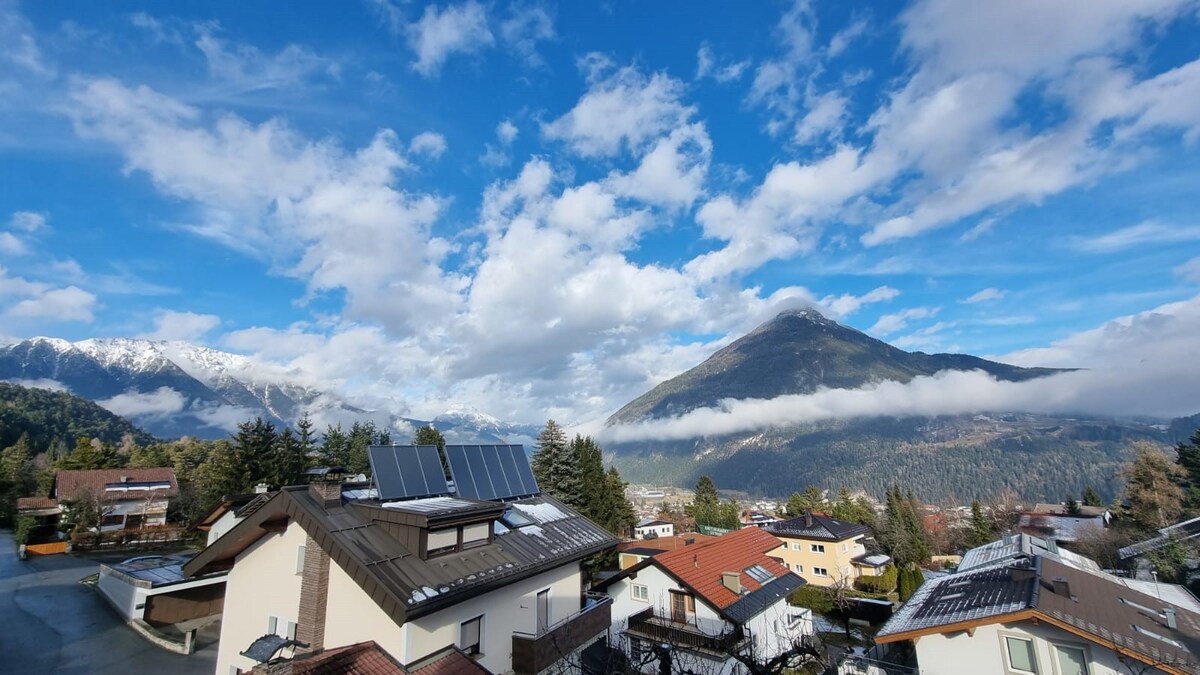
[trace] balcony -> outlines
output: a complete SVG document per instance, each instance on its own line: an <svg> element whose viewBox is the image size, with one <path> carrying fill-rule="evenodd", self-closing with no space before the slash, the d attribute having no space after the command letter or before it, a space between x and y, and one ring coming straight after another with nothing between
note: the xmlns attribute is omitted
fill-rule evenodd
<svg viewBox="0 0 1200 675"><path fill-rule="evenodd" d="M629 616L627 632L636 637L646 639L656 643L663 643L686 649L700 650L722 654L734 653L745 637L742 627L738 626L729 631L719 634L706 633L693 624L675 622L667 618L655 616L652 608Z"/></svg>
<svg viewBox="0 0 1200 675"><path fill-rule="evenodd" d="M589 594L585 596L586 607L562 621L556 623L540 634L514 633L512 637L512 668L515 675L535 675L576 651L580 646L607 630L611 622L611 611L612 599L605 595Z"/></svg>

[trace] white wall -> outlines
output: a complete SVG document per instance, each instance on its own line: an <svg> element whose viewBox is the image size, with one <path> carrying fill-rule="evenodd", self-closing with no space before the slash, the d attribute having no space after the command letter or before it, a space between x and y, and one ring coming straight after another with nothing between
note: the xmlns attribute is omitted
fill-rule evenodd
<svg viewBox="0 0 1200 675"><path fill-rule="evenodd" d="M655 566L650 566L638 572L636 578L628 577L612 584L608 589L608 595L613 599L611 635L616 643L629 650L628 641L622 637L629 616L653 606L656 616L670 618L670 590L685 590L671 577ZM811 612L798 608L790 608L784 598L774 605L749 620L743 627L753 637L755 653L761 655L761 660L769 659L787 649L792 638L813 631ZM696 613L688 618L702 631L712 636L730 629L730 623L698 596L695 600ZM696 671L708 673L738 673L744 668L731 657L718 668L713 660L682 654L676 657L680 660L679 665L686 668L685 660L692 660ZM633 598L632 588L634 584L647 586L648 600L644 601ZM789 614L803 613L808 619L794 625L788 622ZM646 672L654 670L655 664L649 664Z"/></svg>
<svg viewBox="0 0 1200 675"><path fill-rule="evenodd" d="M207 535L206 545L210 546L218 539L238 523L241 519L236 516L234 510L228 510L220 518L211 525Z"/></svg>
<svg viewBox="0 0 1200 675"><path fill-rule="evenodd" d="M550 623L554 624L580 611L582 580L579 563L563 566L469 599L435 613L398 626L371 599L335 561L330 567L330 578L326 620L325 643L326 648L373 640L402 663L409 663L458 642L461 623L482 615L481 664L493 672L500 673L511 670L512 636L514 632L536 633L536 594L550 588Z"/></svg>
<svg viewBox="0 0 1200 675"><path fill-rule="evenodd" d="M226 592L216 670L217 675L227 675L231 665L249 671L255 664L252 660L240 655L254 640L268 633L268 616L280 617L277 633L285 634L287 621L297 622L301 580L301 576L296 574L297 551L306 541L305 531L292 521L284 533L269 533L239 555L235 565L226 578ZM283 655L290 656L290 650L284 650Z"/></svg>
<svg viewBox="0 0 1200 675"><path fill-rule="evenodd" d="M1120 662L1115 652L1046 624L1036 625L1026 622L980 626L971 637L965 631L943 635L926 635L917 640L916 648L921 675L957 675L963 672L963 664L970 664L971 675L1009 675L1002 637L1008 635L1033 639L1039 673L1055 675L1059 672L1052 648L1054 642L1075 646L1084 646L1089 658L1088 675L1128 675L1129 671ZM1156 669L1149 669L1146 674L1161 672Z"/></svg>
<svg viewBox="0 0 1200 675"><path fill-rule="evenodd" d="M660 525L640 527L635 528L635 538L640 539L644 539L648 536L653 535L659 537L670 537L674 535L674 525L669 523Z"/></svg>
<svg viewBox="0 0 1200 675"><path fill-rule="evenodd" d="M126 620L142 618L144 613L145 591L106 572L102 567L98 580L98 587L120 612ZM140 610L135 607L140 603L144 605Z"/></svg>

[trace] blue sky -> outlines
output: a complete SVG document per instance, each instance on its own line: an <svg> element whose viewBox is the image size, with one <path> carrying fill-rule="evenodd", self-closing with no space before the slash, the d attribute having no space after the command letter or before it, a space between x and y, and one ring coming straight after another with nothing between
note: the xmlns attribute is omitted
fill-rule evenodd
<svg viewBox="0 0 1200 675"><path fill-rule="evenodd" d="M923 0L896 8L847 3L421 3L384 0L337 3L19 3L0 3L0 338L134 336L189 340L285 366L298 378L419 417L461 402L516 421L596 419L785 308L807 305L906 349L996 355L1021 363L1119 369L1148 359L1195 360L1188 336L1200 319L1200 152L1200 3L1182 0L975 3Z"/></svg>

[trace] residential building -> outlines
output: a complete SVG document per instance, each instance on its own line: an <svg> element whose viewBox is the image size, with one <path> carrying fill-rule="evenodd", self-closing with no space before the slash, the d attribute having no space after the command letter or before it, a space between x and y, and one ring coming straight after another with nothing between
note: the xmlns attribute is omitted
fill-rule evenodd
<svg viewBox="0 0 1200 675"><path fill-rule="evenodd" d="M196 525L196 529L205 532L207 536L206 545L211 545L240 521L254 512L272 496L266 485L262 485L255 493L250 493L225 497L212 508Z"/></svg>
<svg viewBox="0 0 1200 675"><path fill-rule="evenodd" d="M224 586L224 574L218 573L189 579L183 577L182 566L190 559L190 555L153 555L132 558L119 563L101 563L96 587L124 620L140 632L147 633L147 626L160 627L188 622L195 623L208 617L219 618L223 608ZM185 647L183 653L189 653L189 648Z"/></svg>
<svg viewBox="0 0 1200 675"><path fill-rule="evenodd" d="M742 510L739 515L739 520L741 527L756 527L761 528L771 524L779 522L779 519L768 513L758 510Z"/></svg>
<svg viewBox="0 0 1200 675"><path fill-rule="evenodd" d="M100 527L102 531L133 529L165 525L169 500L179 495L179 488L172 468L133 468L86 470L66 470L57 472L55 480L55 501L66 510L71 504L86 501L93 502L100 512Z"/></svg>
<svg viewBox="0 0 1200 675"><path fill-rule="evenodd" d="M912 641L921 675L960 673L969 662L972 675L1112 675L1131 673L1200 673L1200 615L1193 604L1184 607L1170 602L1171 593L1150 595L1145 588L1102 572L1094 561L1057 549L1053 542L1016 534L967 553L957 573L927 581L875 636L879 645Z"/></svg>
<svg viewBox="0 0 1200 675"><path fill-rule="evenodd" d="M622 542L617 546L618 554L619 569L625 569L634 565L649 557L662 553L712 539L712 536L699 533L689 533L684 534L645 540L637 540Z"/></svg>
<svg viewBox="0 0 1200 675"><path fill-rule="evenodd" d="M779 539L782 544L770 554L782 561L786 567L813 585L826 587L841 583L849 584L861 576L878 576L891 559L883 554L868 555L864 541L871 531L864 525L842 521L823 515L810 512L802 516L767 525L763 529Z"/></svg>
<svg viewBox="0 0 1200 675"><path fill-rule="evenodd" d="M616 538L550 496L538 494L502 501L442 495L392 501L347 499L340 482L319 480L307 486L288 487L274 494L183 567L188 577L228 569L217 674L249 671L261 663L373 641L397 663L412 664L449 647L456 647L491 672L538 673L578 667L581 649L604 638L611 620L609 599L584 595L581 560L616 545ZM469 479L456 480L460 491Z"/></svg>
<svg viewBox="0 0 1200 675"><path fill-rule="evenodd" d="M1135 574L1140 579L1151 580L1152 565L1145 556L1154 551L1158 550L1172 542L1185 543L1200 537L1200 518L1193 518L1158 530L1158 534L1154 537L1127 546L1119 550L1118 554L1121 559L1126 561L1131 560L1135 561Z"/></svg>
<svg viewBox="0 0 1200 675"><path fill-rule="evenodd" d="M644 518L635 525L634 532L634 539L652 539L662 537L669 537L674 536L674 525L669 521L656 518Z"/></svg>
<svg viewBox="0 0 1200 675"><path fill-rule="evenodd" d="M1074 512L1065 504L1037 503L1032 511L1021 513L1015 527L1016 531L1045 539L1050 539L1059 543L1072 543L1106 528L1111 519L1111 514L1106 507L1079 506Z"/></svg>
<svg viewBox="0 0 1200 675"><path fill-rule="evenodd" d="M647 558L598 585L613 601L611 636L615 644L626 651L633 665L654 673L661 665L652 652L659 645L667 645L677 671L692 670L714 675L748 672L733 654L742 654L762 663L799 645L810 644L813 631L811 611L788 605L787 597L806 582L768 554L779 547L779 540L761 529L747 528Z"/></svg>

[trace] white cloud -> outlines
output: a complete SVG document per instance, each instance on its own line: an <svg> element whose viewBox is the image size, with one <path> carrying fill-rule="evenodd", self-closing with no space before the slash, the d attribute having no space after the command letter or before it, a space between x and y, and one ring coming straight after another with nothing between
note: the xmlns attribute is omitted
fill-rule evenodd
<svg viewBox="0 0 1200 675"><path fill-rule="evenodd" d="M624 174L613 172L606 182L619 195L640 200L649 204L670 207L688 207L701 195L711 162L712 143L703 124L696 123L677 128L667 136L659 139L642 158L637 168L632 173Z"/></svg>
<svg viewBox="0 0 1200 675"><path fill-rule="evenodd" d="M646 76L630 65L602 77L597 72L592 73L589 89L573 108L563 116L542 126L543 134L550 139L563 141L576 152L584 157L614 156L624 149L633 154L639 154L649 142L670 130L684 125L696 110L682 103L683 83L661 72Z"/></svg>
<svg viewBox="0 0 1200 675"><path fill-rule="evenodd" d="M1174 268L1173 273L1178 277L1186 281L1195 282L1200 282L1200 257L1196 257Z"/></svg>
<svg viewBox="0 0 1200 675"><path fill-rule="evenodd" d="M0 232L0 255L9 255L13 256L29 254L28 248L24 242L14 234L7 232Z"/></svg>
<svg viewBox="0 0 1200 675"><path fill-rule="evenodd" d="M150 332L141 334L137 337L152 340L158 340L196 342L202 341L204 337L220 324L220 318L214 315L170 310L158 310L154 319L154 330Z"/></svg>
<svg viewBox="0 0 1200 675"><path fill-rule="evenodd" d="M167 387L161 387L152 392L129 392L117 395L108 399L98 400L95 402L115 414L125 417L164 417L180 413L186 405L186 398L179 392Z"/></svg>
<svg viewBox="0 0 1200 675"><path fill-rule="evenodd" d="M954 322L941 321L890 341L893 346L907 350L918 350L936 352L946 352L955 350L945 344L943 333L957 324Z"/></svg>
<svg viewBox="0 0 1200 675"><path fill-rule="evenodd" d="M881 316L874 325L867 330L868 333L884 336L898 332L906 328L910 320L928 318L936 315L940 309L925 307L908 308L900 312Z"/></svg>
<svg viewBox="0 0 1200 675"><path fill-rule="evenodd" d="M1147 221L1091 238L1078 238L1074 242L1079 249L1095 253L1105 253L1117 251L1143 244L1158 244L1187 242L1200 240L1200 227L1192 226L1173 226L1151 221Z"/></svg>
<svg viewBox="0 0 1200 675"><path fill-rule="evenodd" d="M423 132L412 138L409 144L409 152L415 155L423 155L435 159L439 158L447 148L447 143L444 136L435 132Z"/></svg>
<svg viewBox="0 0 1200 675"><path fill-rule="evenodd" d="M16 211L11 216L8 224L11 229L18 230L29 233L37 232L45 227L48 219L46 214L42 213L27 211Z"/></svg>
<svg viewBox="0 0 1200 675"><path fill-rule="evenodd" d="M730 62L723 64L719 63L708 43L703 43L697 53L697 68L695 79L699 80L710 76L719 83L727 83L740 79L750 65L749 60Z"/></svg>
<svg viewBox="0 0 1200 675"><path fill-rule="evenodd" d="M811 143L820 138L832 133L838 133L844 124L848 101L840 92L832 91L814 98L804 116L797 122L793 138L796 143L801 144Z"/></svg>
<svg viewBox="0 0 1200 675"><path fill-rule="evenodd" d="M861 18L853 21L849 25L835 33L831 39L826 49L828 56L833 57L841 55L849 46L853 41L865 34L868 26L868 20Z"/></svg>
<svg viewBox="0 0 1200 675"><path fill-rule="evenodd" d="M270 89L293 88L303 84L311 75L320 74L336 77L340 72L340 64L330 59L321 57L304 47L291 43L277 53L269 55L250 45L231 43L217 36L220 26L214 23L195 25L196 36L195 45L205 56L211 77L223 86L246 92Z"/></svg>
<svg viewBox="0 0 1200 675"><path fill-rule="evenodd" d="M47 290L34 297L19 301L8 310L8 314L18 317L51 319L58 321L74 321L90 323L94 320L93 310L96 302L95 296L74 286Z"/></svg>
<svg viewBox="0 0 1200 675"><path fill-rule="evenodd" d="M537 50L537 43L555 39L553 20L547 8L537 4L517 2L509 6L508 16L500 23L499 33L504 43L530 66L541 66L544 62Z"/></svg>
<svg viewBox="0 0 1200 675"><path fill-rule="evenodd" d="M892 300L900 295L900 291L888 286L880 286L861 296L855 296L851 294L844 294L840 296L826 296L818 304L829 312L833 318L840 319L855 313L865 305Z"/></svg>
<svg viewBox="0 0 1200 675"><path fill-rule="evenodd" d="M438 264L449 248L446 241L431 236L430 228L443 209L443 200L432 195L404 191L396 185L397 172L409 168L393 132L383 129L367 146L348 152L332 141L315 142L302 137L281 120L274 119L255 125L228 113L209 122L198 110L144 87L133 89L111 80L78 81L72 89L72 116L79 135L113 144L125 156L127 170L146 172L161 192L197 205L201 217L187 229L237 250L272 259L287 274L305 280L310 295L344 288L346 320L374 319L401 333L454 313L465 278L443 274Z"/></svg>
<svg viewBox="0 0 1200 675"><path fill-rule="evenodd" d="M61 382L51 379L44 378L30 379L18 379L9 379L5 381L24 387L43 389L53 391L68 392L69 388Z"/></svg>
<svg viewBox="0 0 1200 675"><path fill-rule="evenodd" d="M31 74L41 77L53 77L56 69L46 60L39 46L32 26L17 10L14 3L5 3L0 9L0 44L5 45L0 51L0 59L9 62Z"/></svg>
<svg viewBox="0 0 1200 675"><path fill-rule="evenodd" d="M408 26L406 31L410 48L416 53L417 59L412 65L414 70L427 78L437 75L449 57L455 54L473 54L492 46L495 40L488 26L485 7L478 2L470 0L462 4L448 7L441 10L432 5L427 5L420 20Z"/></svg>
<svg viewBox="0 0 1200 675"><path fill-rule="evenodd" d="M515 124L511 120L505 119L498 124L496 130L496 135L500 142L506 145L510 144L517 138L519 131Z"/></svg>
<svg viewBox="0 0 1200 675"><path fill-rule="evenodd" d="M978 291L962 301L963 303L972 304L992 301L1001 299L1007 295L1007 292L993 287L989 287Z"/></svg>

